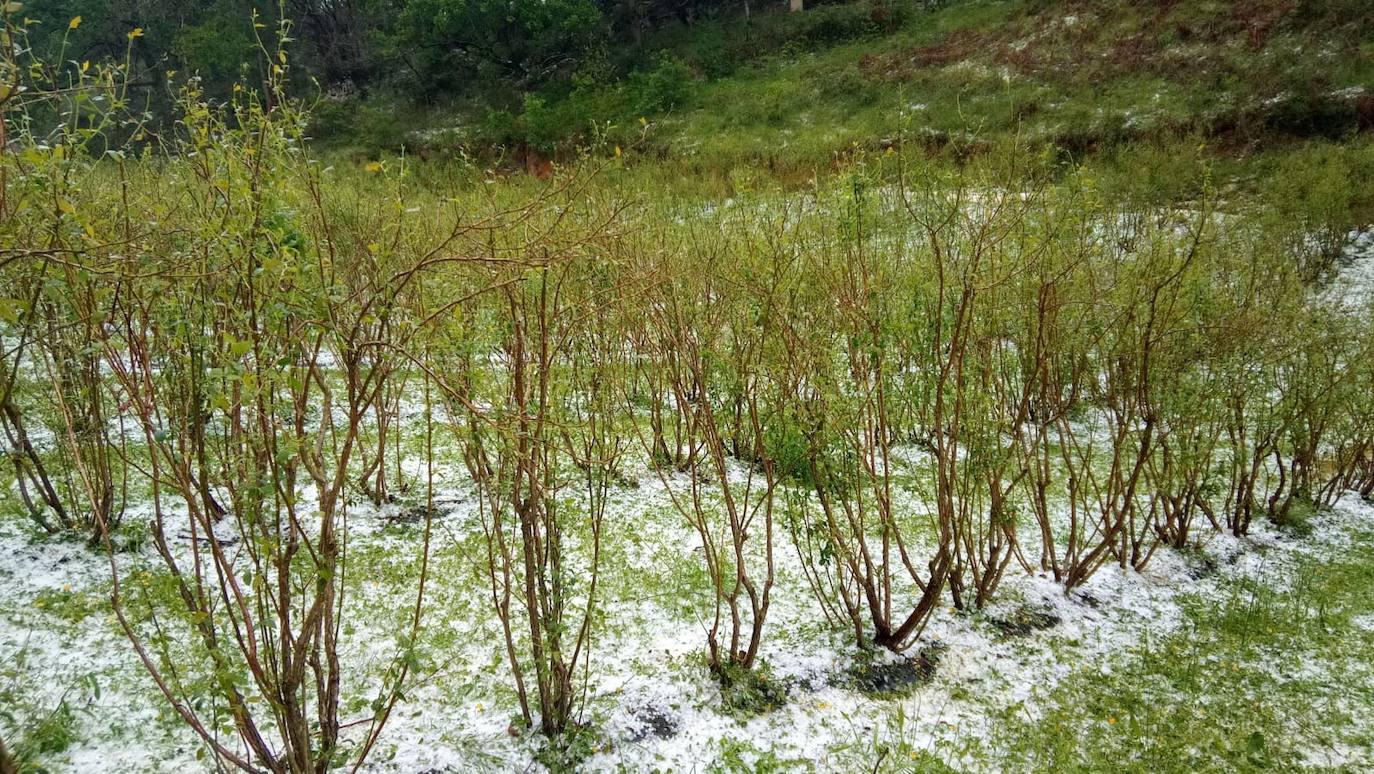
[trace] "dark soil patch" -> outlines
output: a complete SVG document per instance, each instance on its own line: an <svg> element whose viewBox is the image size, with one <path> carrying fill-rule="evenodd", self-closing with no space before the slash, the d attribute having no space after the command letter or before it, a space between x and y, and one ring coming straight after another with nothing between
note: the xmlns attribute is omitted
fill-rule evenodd
<svg viewBox="0 0 1374 774"><path fill-rule="evenodd" d="M437 501L435 507L431 509L422 504L410 506L398 511L383 515L382 519L387 525L402 526L408 526L421 525L425 522L427 517L437 521L452 511L441 506Z"/></svg>
<svg viewBox="0 0 1374 774"><path fill-rule="evenodd" d="M969 59L984 48L986 42L982 33L971 29L961 29L953 32L940 42L886 54L866 54L858 60L858 69L865 78L875 82L904 82L915 78L920 70L941 67Z"/></svg>
<svg viewBox="0 0 1374 774"><path fill-rule="evenodd" d="M1078 591L1071 596L1082 604L1094 609L1099 609L1102 605L1102 601L1092 594L1085 591Z"/></svg>
<svg viewBox="0 0 1374 774"><path fill-rule="evenodd" d="M789 692L794 690L805 693L813 691L824 684L823 680L818 681L816 674L808 674L808 675L790 678L785 682Z"/></svg>
<svg viewBox="0 0 1374 774"><path fill-rule="evenodd" d="M944 646L934 644L920 650L915 657L903 657L897 660L873 664L872 658L864 658L844 673L843 680L848 686L868 695L878 697L890 697L908 694L918 686L929 683L935 674Z"/></svg>
<svg viewBox="0 0 1374 774"><path fill-rule="evenodd" d="M631 713L640 726L630 735L630 742L640 742L651 737L658 739L668 739L676 736L680 729L681 719L674 714L656 705L647 705L636 710Z"/></svg>
<svg viewBox="0 0 1374 774"><path fill-rule="evenodd" d="M1200 580L1215 574L1219 568L1216 558L1210 555L1203 554L1195 557L1189 561L1187 573L1189 578L1193 580Z"/></svg>
<svg viewBox="0 0 1374 774"><path fill-rule="evenodd" d="M1025 605L1020 605L1005 617L989 617L988 622L1004 636L1011 637L1025 637L1035 632L1052 628L1061 622L1061 617L1048 609Z"/></svg>

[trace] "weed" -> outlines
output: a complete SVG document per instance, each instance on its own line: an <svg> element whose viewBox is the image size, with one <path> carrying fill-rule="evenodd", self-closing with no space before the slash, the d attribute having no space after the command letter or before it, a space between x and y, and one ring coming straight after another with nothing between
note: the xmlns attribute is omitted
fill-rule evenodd
<svg viewBox="0 0 1374 774"><path fill-rule="evenodd" d="M787 687L773 677L767 665L762 662L752 669L735 664L727 663L715 669L714 676L720 687L721 707L723 713L741 720L769 712L784 705L788 697Z"/></svg>
<svg viewBox="0 0 1374 774"><path fill-rule="evenodd" d="M599 728L591 724L574 723L567 726L558 737L543 739L535 753L535 759L553 774L561 774L578 771L585 760L606 748L608 743ZM512 727L524 722L519 717L512 721Z"/></svg>
<svg viewBox="0 0 1374 774"><path fill-rule="evenodd" d="M784 758L772 749L761 749L745 740L726 738L719 743L717 756L707 769L712 774L778 774L782 772L815 771L815 765L808 760Z"/></svg>
<svg viewBox="0 0 1374 774"><path fill-rule="evenodd" d="M58 589L44 589L35 596L34 605L44 612L71 623L80 623L91 615L106 610L108 605L106 600L92 593L74 590L69 587Z"/></svg>

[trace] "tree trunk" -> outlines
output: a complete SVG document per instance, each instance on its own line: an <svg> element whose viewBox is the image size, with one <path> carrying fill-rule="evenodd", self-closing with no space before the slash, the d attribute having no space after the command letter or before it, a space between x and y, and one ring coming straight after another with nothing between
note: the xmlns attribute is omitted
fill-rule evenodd
<svg viewBox="0 0 1374 774"><path fill-rule="evenodd" d="M18 774L18 767L16 762L11 756L5 746L3 739L0 739L0 774Z"/></svg>
<svg viewBox="0 0 1374 774"><path fill-rule="evenodd" d="M804 10L804 0L789 0L791 12L799 12Z"/></svg>

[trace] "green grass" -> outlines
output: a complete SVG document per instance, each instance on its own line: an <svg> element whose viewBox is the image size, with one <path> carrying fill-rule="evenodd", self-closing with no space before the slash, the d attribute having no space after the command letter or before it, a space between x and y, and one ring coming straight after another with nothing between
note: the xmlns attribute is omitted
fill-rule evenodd
<svg viewBox="0 0 1374 774"><path fill-rule="evenodd" d="M1362 5L1354 0L1172 3L1011 0L957 0L928 6L868 1L816 6L799 15L765 10L745 19L732 7L688 26L672 22L615 56L609 67L496 110L473 103L429 110L417 123L445 129L417 143L440 155L459 145L482 156L524 145L568 160L577 147L607 157L618 147L641 159L670 160L694 177L721 178L742 169L797 183L845 162L858 150L883 149L894 143L984 148L1014 136L1079 156L1106 152L1125 144L1203 137L1230 156L1245 156L1307 138L1338 140L1374 126L1374 94L1357 90L1374 82L1374 36L1357 22ZM390 129L368 116L399 111L365 106L349 113L356 145L367 150L418 144L404 134L417 120L396 121Z"/></svg>
<svg viewBox="0 0 1374 774"><path fill-rule="evenodd" d="M1190 597L1184 602L1185 622L1177 632L1137 645L1104 665L1081 668L1046 693L1044 711L1032 718L1020 704L1007 709L993 741L998 765L1019 770L1164 772L1281 769L1326 764L1326 756L1371 749L1374 739L1374 673L1374 633L1355 620L1374 611L1374 566L1366 558L1374 543L1374 534L1358 534L1352 548L1328 562L1305 557L1292 568L1272 567L1259 580L1235 579L1220 598Z"/></svg>
<svg viewBox="0 0 1374 774"><path fill-rule="evenodd" d="M1082 664L1069 675L1025 702L1015 702L989 715L991 733L985 736L951 728L924 742L916 738L921 719L908 717L900 704L863 718L864 732L830 747L830 762L846 770L882 772L972 771L1157 772L1286 771L1304 767L1357 772L1374 743L1374 634L1368 622L1374 610L1374 532L1356 532L1349 547L1330 554L1267 553L1291 559L1266 559L1255 577L1233 577L1219 590L1182 599L1183 625L1165 635L1146 638L1099 664ZM977 702L973 694L961 694L961 700Z"/></svg>
<svg viewBox="0 0 1374 774"><path fill-rule="evenodd" d="M34 606L46 613L57 617L68 623L79 624L89 616L105 612L108 607L108 599L102 595L89 591L78 591L69 587L61 589L47 589L39 592L34 599Z"/></svg>
<svg viewBox="0 0 1374 774"><path fill-rule="evenodd" d="M22 772L46 772L48 761L65 752L80 739L77 712L73 706L80 708L79 699L87 696L97 700L100 696L99 680L93 675L84 676L55 702L37 699L33 686L28 683L29 670L39 665L31 663L32 653L25 648L12 654L9 663L0 667L0 729L10 752Z"/></svg>

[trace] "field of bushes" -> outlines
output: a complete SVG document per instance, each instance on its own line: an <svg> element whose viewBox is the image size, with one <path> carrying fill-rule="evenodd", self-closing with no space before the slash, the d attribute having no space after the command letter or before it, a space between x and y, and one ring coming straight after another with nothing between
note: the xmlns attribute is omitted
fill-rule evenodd
<svg viewBox="0 0 1374 774"><path fill-rule="evenodd" d="M897 120L887 142L855 142L804 178L757 163L699 175L679 147L660 160L629 145L561 150L542 178L457 154L347 153L311 142L319 120L288 91L289 50L268 47L269 77L221 102L187 83L170 126L152 125L116 64L40 63L15 44L1 60L0 287L0 771L547 771L1366 770L1374 756L1374 233L1369 231L1374 149L1356 111L1338 132L1298 132L1241 158L1232 144L1248 123L1073 144L1015 130L942 136ZM907 63L972 68L978 60L931 45L866 55L863 71L919 82ZM1002 26L963 42L1062 84L1052 47L994 46ZM729 111L703 110L635 129L708 136ZM748 77L691 87L702 105L734 104Z"/></svg>

